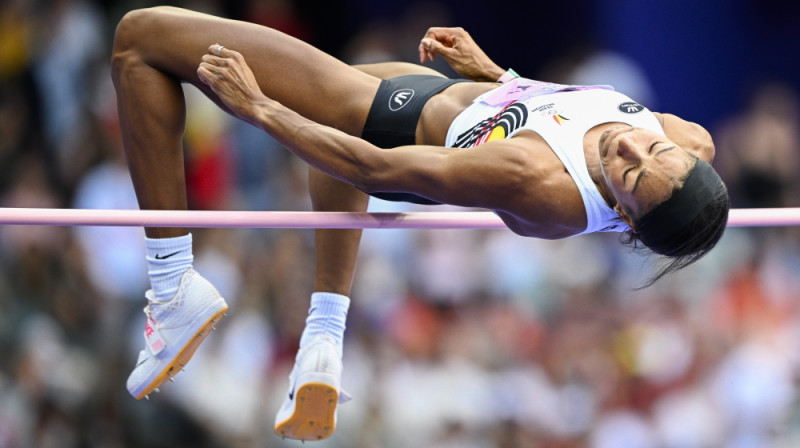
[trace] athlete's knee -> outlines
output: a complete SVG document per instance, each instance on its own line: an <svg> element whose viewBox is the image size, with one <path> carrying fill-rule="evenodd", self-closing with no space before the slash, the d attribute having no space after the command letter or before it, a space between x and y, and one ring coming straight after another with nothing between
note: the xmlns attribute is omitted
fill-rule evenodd
<svg viewBox="0 0 800 448"><path fill-rule="evenodd" d="M142 59L142 51L148 37L154 35L154 29L159 21L159 17L163 15L170 7L158 7L138 9L127 12L118 23L115 33L111 60L112 78L116 80L120 74L133 63L140 63Z"/></svg>
<svg viewBox="0 0 800 448"><path fill-rule="evenodd" d="M112 74L119 73L135 52L137 36L141 31L141 25L148 13L147 10L140 9L127 12L119 22L115 31L111 61Z"/></svg>

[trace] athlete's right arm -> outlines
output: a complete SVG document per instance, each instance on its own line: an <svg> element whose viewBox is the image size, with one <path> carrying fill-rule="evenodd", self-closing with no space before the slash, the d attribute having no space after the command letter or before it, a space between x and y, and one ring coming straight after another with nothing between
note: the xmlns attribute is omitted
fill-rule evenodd
<svg viewBox="0 0 800 448"><path fill-rule="evenodd" d="M357 187L366 192L402 192L415 194L435 201L459 206L485 208L496 210L513 210L520 206L521 198L528 198L527 190L534 186L533 174L537 171L532 165L535 158L530 156L530 145L516 138L492 141L472 148L460 149L436 146L405 146L389 149L382 149L362 139L311 121L277 102L267 98L258 102L248 120L268 133L293 153L322 172Z"/></svg>
<svg viewBox="0 0 800 448"><path fill-rule="evenodd" d="M532 210L537 208L522 202L528 200L542 208L552 199L536 186L537 172L543 169L530 154L539 145L517 138L493 141L468 149L458 149L435 146L407 146L384 150L362 139L312 121L266 96L259 88L249 67L239 52L212 46L200 65L198 75L232 111L244 120L262 129L299 157L319 170L368 192L408 192L447 204L505 210ZM219 51L225 56L224 61L216 55Z"/></svg>
<svg viewBox="0 0 800 448"><path fill-rule="evenodd" d="M452 28L438 27L433 27L428 29L419 46L420 62L423 63L428 60L433 60L436 55L441 55L459 75L474 81L487 82L496 82L506 71L492 61L463 28L457 27Z"/></svg>
<svg viewBox="0 0 800 448"><path fill-rule="evenodd" d="M259 103L250 121L263 129L293 153L311 165L333 177L353 185L366 192L402 192L415 194L435 201L453 205L501 210L511 210L520 206L520 198L527 196L524 192L533 185L531 164L534 159L529 152L530 146L517 139L496 140L473 148L463 149L419 145L382 149L362 139L311 121L274 101L268 100Z"/></svg>

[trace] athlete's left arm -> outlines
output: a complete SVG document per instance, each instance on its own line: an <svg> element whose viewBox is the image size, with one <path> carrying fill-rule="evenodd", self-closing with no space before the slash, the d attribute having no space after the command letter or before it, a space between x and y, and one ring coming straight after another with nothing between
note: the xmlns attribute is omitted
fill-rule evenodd
<svg viewBox="0 0 800 448"><path fill-rule="evenodd" d="M441 55L460 76L474 81L485 82L496 82L504 74L505 70L501 68L489 58L473 39L466 30L460 27L433 27L428 30L419 45L420 64L428 60L433 61L436 55Z"/></svg>
<svg viewBox="0 0 800 448"><path fill-rule="evenodd" d="M687 121L671 114L654 113L661 123L665 133L666 137L704 161L711 162L715 155L715 146L712 138L709 132L699 124Z"/></svg>

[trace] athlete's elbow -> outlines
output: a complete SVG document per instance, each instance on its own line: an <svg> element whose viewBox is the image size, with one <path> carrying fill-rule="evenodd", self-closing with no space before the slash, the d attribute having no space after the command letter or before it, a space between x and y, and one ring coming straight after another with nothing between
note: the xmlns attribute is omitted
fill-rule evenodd
<svg viewBox="0 0 800 448"><path fill-rule="evenodd" d="M388 171L387 167L382 158L371 155L366 155L361 157L354 163L350 181L355 186L361 190L370 193L384 191L390 183L391 175Z"/></svg>

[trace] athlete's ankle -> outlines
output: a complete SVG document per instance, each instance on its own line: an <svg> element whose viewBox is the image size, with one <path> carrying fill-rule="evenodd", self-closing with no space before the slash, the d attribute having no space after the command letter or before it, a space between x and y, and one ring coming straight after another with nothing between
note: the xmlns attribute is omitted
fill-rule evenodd
<svg viewBox="0 0 800 448"><path fill-rule="evenodd" d="M188 234L183 236L170 238L145 238L146 256L148 267L148 272L155 300L161 302L170 300L176 294L182 276L188 269L192 268L193 259L192 248L192 235Z"/></svg>
<svg viewBox="0 0 800 448"><path fill-rule="evenodd" d="M314 292L311 297L311 302L308 316L306 320L306 325L303 332L300 343L300 348L304 347L316 337L320 335L327 335L333 338L337 345L341 354L346 323L346 319L350 303L350 299L346 296L340 294L321 292Z"/></svg>

